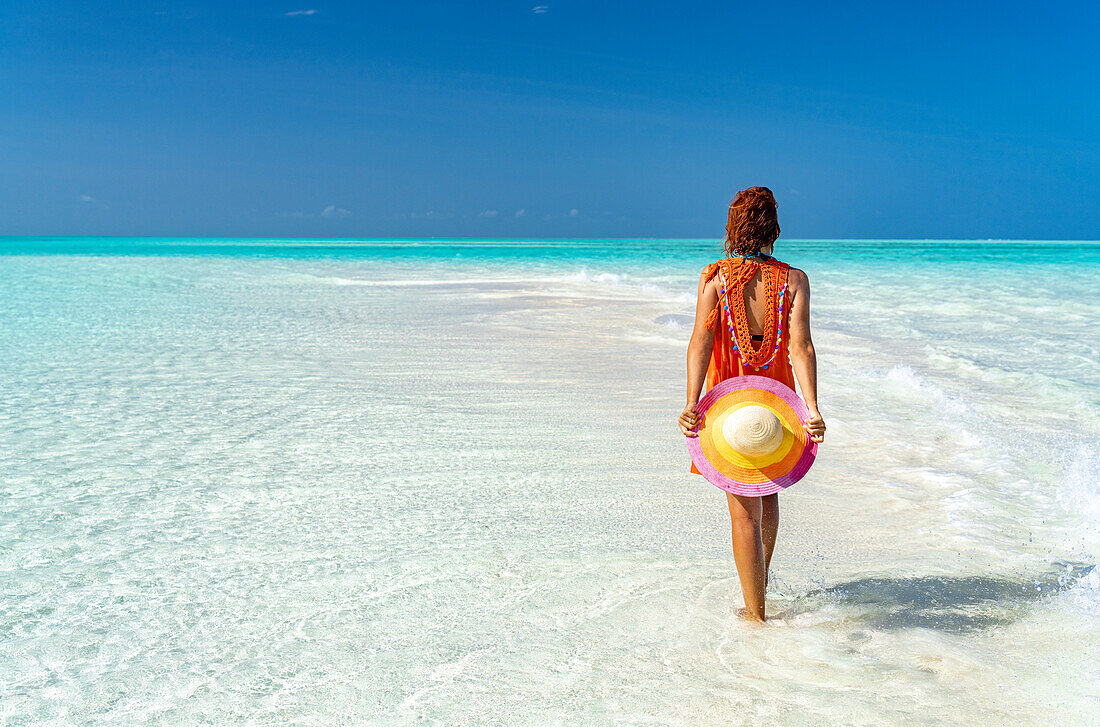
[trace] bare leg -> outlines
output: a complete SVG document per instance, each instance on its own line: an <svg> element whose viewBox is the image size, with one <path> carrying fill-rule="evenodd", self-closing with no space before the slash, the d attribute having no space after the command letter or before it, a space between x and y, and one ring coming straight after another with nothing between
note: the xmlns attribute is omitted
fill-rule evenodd
<svg viewBox="0 0 1100 727"><path fill-rule="evenodd" d="M761 497L745 497L727 493L727 498L731 519L733 552L747 612L746 617L753 620L765 621L765 588L766 568L760 520L762 511Z"/></svg>
<svg viewBox="0 0 1100 727"><path fill-rule="evenodd" d="M767 496L761 497L762 512L761 517L761 526L765 565L765 590L768 584L770 572L770 563L774 549L779 523L779 512L778 493Z"/></svg>

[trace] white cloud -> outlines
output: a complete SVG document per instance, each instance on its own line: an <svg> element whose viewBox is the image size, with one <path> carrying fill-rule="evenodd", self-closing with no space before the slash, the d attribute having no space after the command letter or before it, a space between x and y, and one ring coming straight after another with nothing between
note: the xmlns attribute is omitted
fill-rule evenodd
<svg viewBox="0 0 1100 727"><path fill-rule="evenodd" d="M310 16L318 13L319 11L315 9L309 9L307 10L303 10L291 11L284 14L288 17L301 16Z"/></svg>
<svg viewBox="0 0 1100 727"><path fill-rule="evenodd" d="M479 212L479 216L490 218L494 218L498 215L498 211L494 210L488 210L480 213Z"/></svg>
<svg viewBox="0 0 1100 727"><path fill-rule="evenodd" d="M326 217L342 217L350 214L349 210L333 205L329 205L321 212L321 216Z"/></svg>
<svg viewBox="0 0 1100 727"><path fill-rule="evenodd" d="M570 210L569 215L571 217L573 217L578 216L579 212L576 208Z"/></svg>
<svg viewBox="0 0 1100 727"><path fill-rule="evenodd" d="M521 218L526 214L526 210L524 209L518 209L514 215L516 219Z"/></svg>
<svg viewBox="0 0 1100 727"><path fill-rule="evenodd" d="M532 8L532 12L536 14L545 14L549 10L549 6L542 5L536 6Z"/></svg>
<svg viewBox="0 0 1100 727"><path fill-rule="evenodd" d="M79 198L81 202L89 203L94 201L94 197L87 195L81 195Z"/></svg>

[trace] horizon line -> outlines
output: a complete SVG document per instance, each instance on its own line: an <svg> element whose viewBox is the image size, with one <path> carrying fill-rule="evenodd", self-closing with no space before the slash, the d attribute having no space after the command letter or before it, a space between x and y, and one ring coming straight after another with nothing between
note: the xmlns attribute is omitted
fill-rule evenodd
<svg viewBox="0 0 1100 727"><path fill-rule="evenodd" d="M115 239L127 240L204 241L239 240L308 242L488 242L559 242L624 241L721 242L721 238L693 237L649 237L639 236L617 237L476 237L454 236L415 237L409 236L387 237L370 237L364 236L348 237L248 235L88 235L53 234L49 235L0 235L0 242L13 240L86 239L92 240ZM1100 243L1100 238L1054 238L1050 239L997 237L986 238L950 237L932 238L910 237L805 237L795 238L779 238L778 243L829 242L959 242L963 243L984 242L1079 243Z"/></svg>

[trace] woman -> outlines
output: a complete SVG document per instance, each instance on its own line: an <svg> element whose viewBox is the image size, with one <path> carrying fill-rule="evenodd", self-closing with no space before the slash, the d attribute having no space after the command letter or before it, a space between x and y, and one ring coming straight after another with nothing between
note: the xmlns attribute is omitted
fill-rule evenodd
<svg viewBox="0 0 1100 727"><path fill-rule="evenodd" d="M739 191L729 208L725 246L727 257L706 267L700 276L695 324L687 352L687 403L678 421L683 434L696 437L695 426L701 423L695 410L706 375L708 389L728 378L751 374L775 379L794 389L796 376L811 418L803 424L813 441L822 443L826 427L817 407L816 358L809 327L809 283L805 273L777 260L771 254L780 232L774 196L768 188L758 186ZM750 620L765 621L765 589L778 526L778 495L748 497L727 493L734 556L746 607L740 614ZM742 343L751 340L753 349L738 351L730 336L723 335L732 325ZM718 302L724 280L729 306L728 314ZM690 471L699 474L693 463Z"/></svg>

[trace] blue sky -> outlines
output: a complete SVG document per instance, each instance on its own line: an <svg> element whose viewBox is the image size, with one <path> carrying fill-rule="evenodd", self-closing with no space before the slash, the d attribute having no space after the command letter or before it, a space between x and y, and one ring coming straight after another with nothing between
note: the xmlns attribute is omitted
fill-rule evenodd
<svg viewBox="0 0 1100 727"><path fill-rule="evenodd" d="M738 188L764 183L777 193L784 237L1100 239L1100 6L1095 3L878 3L430 2L123 2L12 2L0 10L0 234L556 237L721 237L728 201Z"/></svg>

